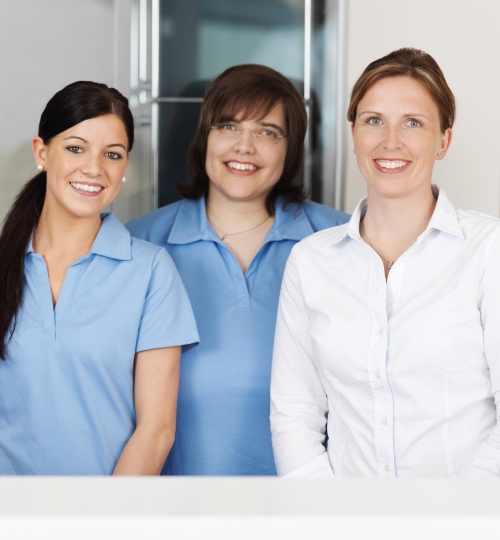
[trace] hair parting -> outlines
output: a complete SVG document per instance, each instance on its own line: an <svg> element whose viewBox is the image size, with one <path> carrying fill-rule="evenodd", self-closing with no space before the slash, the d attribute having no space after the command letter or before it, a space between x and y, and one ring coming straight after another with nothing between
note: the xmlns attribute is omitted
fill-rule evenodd
<svg viewBox="0 0 500 540"><path fill-rule="evenodd" d="M347 113L348 120L354 124L356 120L358 104L369 89L380 80L391 77L410 77L416 80L426 87L438 108L442 132L444 133L448 128L452 128L455 120L456 112L455 98L445 79L443 72L433 57L423 51L412 48L402 48L370 63L359 78L352 89L351 98Z"/></svg>

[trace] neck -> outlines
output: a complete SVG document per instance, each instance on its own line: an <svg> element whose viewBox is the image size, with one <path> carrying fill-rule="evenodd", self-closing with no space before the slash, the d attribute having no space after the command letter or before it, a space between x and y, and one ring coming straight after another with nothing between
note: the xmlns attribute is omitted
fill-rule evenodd
<svg viewBox="0 0 500 540"><path fill-rule="evenodd" d="M427 228L436 204L436 200L429 185L429 188L402 198L392 198L384 197L369 190L368 197L368 207L366 215L362 223L364 231L368 231L370 239L394 239L410 237L414 240Z"/></svg>
<svg viewBox="0 0 500 540"><path fill-rule="evenodd" d="M247 201L232 200L219 195L212 190L210 190L206 200L206 209L208 218L225 232L230 233L235 230L253 226L264 220L269 215L265 205L265 199L261 198Z"/></svg>
<svg viewBox="0 0 500 540"><path fill-rule="evenodd" d="M101 219L100 215L82 218L74 216L68 216L46 207L49 205L44 205L39 222L34 234L33 243L33 247L35 252L43 254L51 253L62 256L69 259L75 259L89 252L101 225Z"/></svg>

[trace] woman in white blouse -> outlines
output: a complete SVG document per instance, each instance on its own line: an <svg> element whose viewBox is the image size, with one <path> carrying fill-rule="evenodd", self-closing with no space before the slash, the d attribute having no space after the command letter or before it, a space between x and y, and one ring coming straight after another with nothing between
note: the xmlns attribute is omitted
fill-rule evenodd
<svg viewBox="0 0 500 540"><path fill-rule="evenodd" d="M434 476L500 476L500 274L500 221L480 213L456 209L441 188L431 184L434 161L443 159L451 143L455 109L454 98L436 61L426 53L413 49L400 49L370 64L354 86L348 113L358 165L367 182L368 196L359 203L349 223L314 234L295 246L288 261L281 293L275 341L271 394L271 419L274 454L280 476L362 476L389 477Z"/></svg>

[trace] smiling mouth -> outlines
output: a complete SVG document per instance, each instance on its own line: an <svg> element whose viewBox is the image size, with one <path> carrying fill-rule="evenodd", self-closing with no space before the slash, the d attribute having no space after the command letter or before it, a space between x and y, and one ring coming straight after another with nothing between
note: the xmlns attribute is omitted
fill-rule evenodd
<svg viewBox="0 0 500 540"><path fill-rule="evenodd" d="M225 162L225 165L229 168L237 170L246 171L254 171L260 168L256 166L249 163L229 162Z"/></svg>
<svg viewBox="0 0 500 540"><path fill-rule="evenodd" d="M391 161L387 160L375 160L375 163L381 167L387 169L400 169L404 167L410 163L410 161L400 160Z"/></svg>
<svg viewBox="0 0 500 540"><path fill-rule="evenodd" d="M103 187L104 186L83 184L74 182L70 182L70 185L75 189L91 193L96 193L100 192L105 188Z"/></svg>

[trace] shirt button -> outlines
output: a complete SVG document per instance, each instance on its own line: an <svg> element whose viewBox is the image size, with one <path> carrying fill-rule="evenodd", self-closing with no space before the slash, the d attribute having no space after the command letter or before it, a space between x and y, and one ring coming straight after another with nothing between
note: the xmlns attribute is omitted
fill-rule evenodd
<svg viewBox="0 0 500 540"><path fill-rule="evenodd" d="M381 335L383 334L383 329L382 328L378 330L378 334Z"/></svg>
<svg viewBox="0 0 500 540"><path fill-rule="evenodd" d="M386 471L390 471L390 467L387 463L384 467L385 472Z"/></svg>
<svg viewBox="0 0 500 540"><path fill-rule="evenodd" d="M379 379L381 378L381 376L380 372L376 372L375 375L376 378Z"/></svg>
<svg viewBox="0 0 500 540"><path fill-rule="evenodd" d="M394 298L398 296L398 295L397 291L391 291L390 294L391 297Z"/></svg>
<svg viewBox="0 0 500 540"><path fill-rule="evenodd" d="M388 421L387 418L383 418L381 421L381 422L383 425L387 425Z"/></svg>

